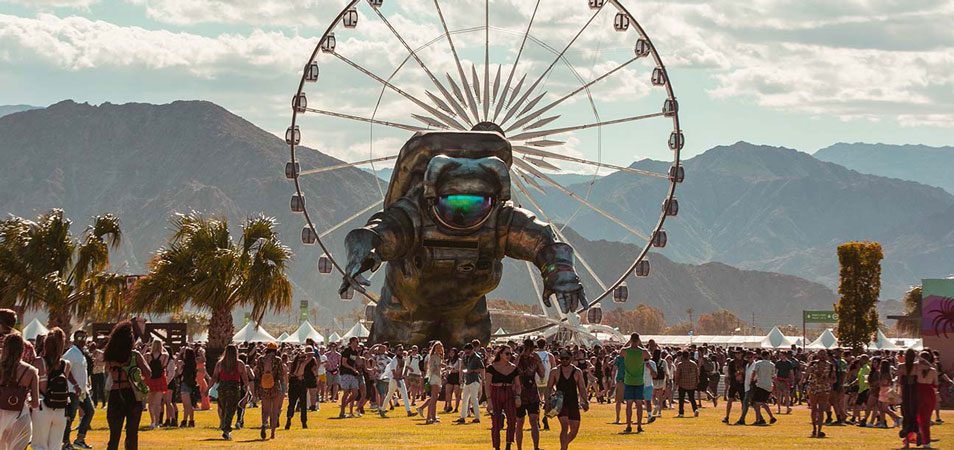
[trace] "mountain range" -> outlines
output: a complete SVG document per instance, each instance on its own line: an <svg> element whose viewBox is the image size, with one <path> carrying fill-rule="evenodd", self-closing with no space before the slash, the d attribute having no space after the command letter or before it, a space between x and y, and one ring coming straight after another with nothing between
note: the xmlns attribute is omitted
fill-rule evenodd
<svg viewBox="0 0 954 450"><path fill-rule="evenodd" d="M668 319L681 319L689 306L702 313L723 308L770 323L796 323L802 308L825 308L835 300L831 288L835 274L834 245L842 239L885 238L887 252L904 264L886 261L886 274L904 281L936 265L950 267L951 247L937 247L936 241L952 242L946 207L954 215L954 197L940 189L855 172L795 151L741 143L713 149L686 161L687 181L679 187L680 214L667 223L671 245L649 256L653 266L651 277L630 280L630 304L645 303L662 308ZM135 274L145 271L151 254L166 241L171 214L195 209L228 217L236 232L243 218L261 211L278 219L281 236L297 254L289 272L297 300L307 300L325 317L342 314L359 305L337 300L337 277L316 275L315 265L321 250L303 246L298 239L304 219L288 209L293 186L282 176L289 151L283 140L210 102L180 101L165 105L135 104L95 106L66 101L42 109L19 112L0 119L0 213L33 216L54 207L64 208L79 234L91 215L114 211L124 223L125 242L113 259L114 269ZM377 180L362 169L347 168L305 176L302 185L318 230L327 229L380 199ZM563 230L581 255L586 255L602 281L615 279L637 251L635 246L615 242L628 238L609 222L584 210ZM595 181L590 198L637 226L647 226L647 220L658 215L664 182L617 172ZM536 298L522 265L511 262L500 288L489 296L533 303ZM540 198L556 223L567 220L579 207L553 192ZM366 220L369 209L326 237L331 253L341 255L344 232ZM338 159L301 147L299 155L303 169L339 164ZM634 167L665 172L669 164L647 160L634 163ZM600 290L590 275L582 275L590 293ZM577 184L572 188L584 192L589 185ZM937 216L924 213L932 205ZM380 286L380 274L372 280Z"/></svg>
<svg viewBox="0 0 954 450"><path fill-rule="evenodd" d="M1 117L18 112L26 111L34 109L39 109L40 107L28 105L0 105L0 117Z"/></svg>
<svg viewBox="0 0 954 450"><path fill-rule="evenodd" d="M954 146L934 147L919 145L898 145L855 143L839 143L816 151L814 155L817 159L838 164L863 173L914 181L942 188L954 195Z"/></svg>
<svg viewBox="0 0 954 450"><path fill-rule="evenodd" d="M914 182L860 173L796 150L741 143L716 147L683 162L687 180L678 187L679 215L665 222L671 245L661 251L677 261L697 263L718 261L739 267L796 275L836 288L838 280L836 245L849 240L876 240L885 247L882 293L887 298L896 298L920 278L947 275L954 266L954 237L948 217L954 215L954 196L942 189ZM592 202L634 227L647 231L658 216L667 185L661 180L618 171L595 182L589 195ZM570 222L585 238L635 242L629 232L585 207ZM564 222L581 208L561 193L551 191L539 199L555 222ZM667 172L670 163L645 160L634 163L631 167L658 172ZM578 185L570 188L582 195L590 186Z"/></svg>

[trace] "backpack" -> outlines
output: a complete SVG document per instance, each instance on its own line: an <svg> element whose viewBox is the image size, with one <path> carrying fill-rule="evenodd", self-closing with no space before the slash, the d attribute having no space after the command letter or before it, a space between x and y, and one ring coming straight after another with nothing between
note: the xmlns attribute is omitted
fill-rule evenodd
<svg viewBox="0 0 954 450"><path fill-rule="evenodd" d="M259 379L259 384L262 389L271 389L275 387L275 377L271 371L267 372L264 369L264 361L261 365L261 369L260 371L261 375ZM274 363L273 365L272 369L274 369Z"/></svg>
<svg viewBox="0 0 954 450"><path fill-rule="evenodd" d="M43 398L43 403L48 407L54 409L65 409L69 403L69 390L68 381L64 372L65 364L60 360L60 367L55 370L48 371L47 382L47 388Z"/></svg>
<svg viewBox="0 0 954 450"><path fill-rule="evenodd" d="M138 365L138 363L134 353L130 355L130 359L125 369L127 373L127 378L130 384L135 397L137 401L143 401L149 392L149 388L145 383L142 376L142 372Z"/></svg>
<svg viewBox="0 0 954 450"><path fill-rule="evenodd" d="M656 377L653 378L656 380L660 380L665 379L666 375L666 368L667 364L662 360L661 360L657 362L657 368Z"/></svg>

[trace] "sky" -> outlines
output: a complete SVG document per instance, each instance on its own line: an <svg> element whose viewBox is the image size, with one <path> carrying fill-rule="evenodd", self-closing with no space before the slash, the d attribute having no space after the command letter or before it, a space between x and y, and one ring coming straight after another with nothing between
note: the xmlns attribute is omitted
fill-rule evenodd
<svg viewBox="0 0 954 450"><path fill-rule="evenodd" d="M679 119L687 140L683 158L738 140L793 148L810 153L837 142L875 142L942 146L954 143L954 0L664 0L621 1L645 32L668 71L669 82L680 104ZM344 0L0 0L0 104L48 105L66 99L95 104L137 102L160 103L193 99L213 101L272 133L282 135L291 118L290 106L304 68L324 31L345 5ZM534 0L490 0L485 19L484 0L441 0L441 6L468 80L486 84L483 43L488 39L489 78L492 82L500 65L502 92L518 52L523 56L514 70L511 93L522 75L528 76L518 99L539 76L542 82L513 114L530 114L611 70L620 69L579 94L572 95L536 119L560 116L540 129L558 128L659 112L667 90L649 83L655 63L651 57L630 61L638 34L634 25L622 33L612 29L617 7L609 1L602 10L592 11L585 0L543 0L535 11ZM384 78L394 72L391 84L436 109L430 93L450 104L454 96L447 76L463 86L432 0L385 0L378 11L361 0L357 28L335 27L338 57L318 53L319 81L305 86L310 107L425 127L410 114L434 116L401 95L346 64L348 60ZM552 136L562 143L550 150L567 155L623 165L642 158L672 159L666 143L673 126L671 119L655 118ZM409 132L308 113L300 121L303 143L349 161L396 152ZM449 102L396 36L402 37L450 94ZM534 21L524 52L518 50L531 15ZM549 72L545 70L571 39L573 43ZM538 104L521 112L540 94Z"/></svg>

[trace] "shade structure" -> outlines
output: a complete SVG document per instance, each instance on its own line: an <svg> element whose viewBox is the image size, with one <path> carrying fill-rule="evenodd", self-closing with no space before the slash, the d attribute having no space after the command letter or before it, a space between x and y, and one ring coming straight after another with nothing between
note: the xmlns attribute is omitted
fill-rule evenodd
<svg viewBox="0 0 954 450"><path fill-rule="evenodd" d="M796 340L792 338L784 336L780 329L776 326L768 333L761 343L762 348L778 349L783 348L787 348L796 343Z"/></svg>
<svg viewBox="0 0 954 450"><path fill-rule="evenodd" d="M752 348L761 348L761 344L765 337L760 335L700 335L696 336L680 335L642 335L641 339L644 344L649 342L649 340L653 340L659 345L669 347L683 347L691 345L698 345L707 344L711 346L722 346Z"/></svg>
<svg viewBox="0 0 954 450"><path fill-rule="evenodd" d="M232 342L274 342L277 340L256 323L251 321L240 330L233 337Z"/></svg>
<svg viewBox="0 0 954 450"><path fill-rule="evenodd" d="M192 336L192 342L207 342L208 340L208 331L203 331Z"/></svg>
<svg viewBox="0 0 954 450"><path fill-rule="evenodd" d="M344 335L342 336L342 340L350 340L350 338L355 337L361 339L365 339L370 336L370 332L364 325L357 321L354 326Z"/></svg>
<svg viewBox="0 0 954 450"><path fill-rule="evenodd" d="M287 343L305 343L310 339L317 343L322 344L325 342L325 338L306 320L301 324L297 330L280 340Z"/></svg>
<svg viewBox="0 0 954 450"><path fill-rule="evenodd" d="M342 338L337 332L333 332L328 338L328 343L335 343L339 342L343 339Z"/></svg>
<svg viewBox="0 0 954 450"><path fill-rule="evenodd" d="M838 347L838 341L833 332L830 328L824 331L815 341L806 346L806 348L815 350L820 349L830 349Z"/></svg>
<svg viewBox="0 0 954 450"><path fill-rule="evenodd" d="M285 342L289 337L289 334L286 332L284 332L276 339L281 342Z"/></svg>
<svg viewBox="0 0 954 450"><path fill-rule="evenodd" d="M499 329L492 334L495 336L504 335L508 333L501 327Z"/></svg>
<svg viewBox="0 0 954 450"><path fill-rule="evenodd" d="M41 335L45 335L49 332L48 328L43 325L37 318L34 318L28 325L23 328L22 332L22 336L26 339L31 340L35 340L37 336Z"/></svg>

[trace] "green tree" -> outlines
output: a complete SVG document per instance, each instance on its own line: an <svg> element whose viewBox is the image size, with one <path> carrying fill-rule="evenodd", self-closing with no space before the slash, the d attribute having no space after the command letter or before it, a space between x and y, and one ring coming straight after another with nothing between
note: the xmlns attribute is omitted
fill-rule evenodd
<svg viewBox="0 0 954 450"><path fill-rule="evenodd" d="M840 265L839 301L835 308L839 316L838 327L838 336L842 346L860 349L871 341L877 330L878 318L876 307L880 294L881 261L883 257L881 245L875 242L848 242L839 246L837 251Z"/></svg>
<svg viewBox="0 0 954 450"><path fill-rule="evenodd" d="M290 308L292 296L291 285L286 276L286 267L292 256L292 251L281 243L275 230L275 219L260 215L246 220L238 243L234 242L225 219L212 218L194 212L184 215L179 213L173 217L173 232L167 245L159 250L151 261L149 273L136 284L132 299L136 307L152 313L178 313L188 304L198 311L210 311L209 330L209 349L221 350L230 343L234 330L232 313L235 308L251 306L251 318L259 323L266 312L270 310L277 312Z"/></svg>
<svg viewBox="0 0 954 450"><path fill-rule="evenodd" d="M62 210L56 208L32 221L16 216L0 222L0 307L19 306L25 310L45 309L49 316L49 325L59 327L68 333L72 330L71 320L81 321L92 315L104 315L114 317L126 309L121 297L125 286L125 276L108 271L110 250L120 246L122 235L118 218L110 214L95 217L79 239L74 239L70 232L71 221L65 218Z"/></svg>

